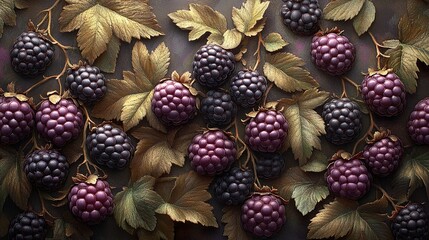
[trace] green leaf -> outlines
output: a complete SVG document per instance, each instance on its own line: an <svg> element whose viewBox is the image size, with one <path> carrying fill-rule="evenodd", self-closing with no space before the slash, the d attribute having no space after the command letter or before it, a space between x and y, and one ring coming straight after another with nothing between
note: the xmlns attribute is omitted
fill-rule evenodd
<svg viewBox="0 0 429 240"><path fill-rule="evenodd" d="M4 28L4 25L13 26L17 25L16 24L16 16L14 8L17 7L17 8L21 8L19 3L22 1L6 0L0 0L0 38L2 37ZM22 6L23 9L26 6Z"/></svg>
<svg viewBox="0 0 429 240"><path fill-rule="evenodd" d="M109 43L108 43L106 52L105 52L99 57L97 59L94 64L98 67L104 72L110 73L114 73L116 68L117 60L119 54L120 48L120 41L117 37L113 36Z"/></svg>
<svg viewBox="0 0 429 240"><path fill-rule="evenodd" d="M303 171L308 172L322 172L326 170L328 165L328 158L322 151L316 150L314 150L312 155L311 157L305 165L303 165L300 167Z"/></svg>
<svg viewBox="0 0 429 240"><path fill-rule="evenodd" d="M165 215L156 214L157 221L157 225L154 231L149 231L144 229L140 229L137 231L137 235L139 240L161 240L159 239L168 240L174 240L174 223L169 216Z"/></svg>
<svg viewBox="0 0 429 240"><path fill-rule="evenodd" d="M355 17L359 13L363 6L365 2L365 0L331 0L326 6L323 11L325 19L337 21L342 20L349 20Z"/></svg>
<svg viewBox="0 0 429 240"><path fill-rule="evenodd" d="M274 52L279 50L288 45L289 43L285 41L279 33L269 33L265 38L263 42L263 44L265 48L268 52Z"/></svg>
<svg viewBox="0 0 429 240"><path fill-rule="evenodd" d="M262 20L270 2L268 1L264 2L260 0L246 0L239 9L234 7L232 11L232 17L234 24L238 31L242 33L247 36L254 36L261 31L260 24L257 24Z"/></svg>
<svg viewBox="0 0 429 240"><path fill-rule="evenodd" d="M357 33L359 36L368 31L375 19L376 15L376 9L374 5L370 0L366 0L363 6L358 15L354 18L353 23L354 28Z"/></svg>

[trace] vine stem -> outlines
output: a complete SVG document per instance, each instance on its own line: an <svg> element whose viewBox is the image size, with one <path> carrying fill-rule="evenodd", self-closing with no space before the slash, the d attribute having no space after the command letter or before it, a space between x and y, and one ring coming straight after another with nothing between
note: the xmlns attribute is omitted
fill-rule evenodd
<svg viewBox="0 0 429 240"><path fill-rule="evenodd" d="M360 87L360 85L356 84L354 81L347 77L343 77L342 80L343 81L345 81L351 85L355 87L354 88L356 89L356 95L359 95Z"/></svg>
<svg viewBox="0 0 429 240"><path fill-rule="evenodd" d="M48 216L53 219L56 219L46 208L45 206L44 199L40 190L38 190L39 202L40 200L41 208L41 212L44 216L46 214Z"/></svg>
<svg viewBox="0 0 429 240"><path fill-rule="evenodd" d="M373 116L372 112L369 112L370 120L370 126L369 126L367 131L364 136L361 137L355 144L353 150L352 155L356 154L357 147L358 147L361 142L365 140L368 136L372 136L373 135L372 132L374 128L377 125L374 122Z"/></svg>
<svg viewBox="0 0 429 240"><path fill-rule="evenodd" d="M341 98L347 97L348 98L347 92L345 84L345 80L343 79L341 79L342 87L342 91Z"/></svg>
<svg viewBox="0 0 429 240"><path fill-rule="evenodd" d="M375 46L376 50L377 66L378 69L381 69L381 57L389 58L387 57L390 57L384 54L380 51L380 48L384 48L384 46L382 44L378 43L374 36L371 32L368 32Z"/></svg>
<svg viewBox="0 0 429 240"><path fill-rule="evenodd" d="M254 57L256 54L256 61L254 66L252 70L253 71L255 71L258 67L260 63L261 59L261 47L263 43L264 42L262 38L262 34L260 32L258 35L258 45L257 49L254 54Z"/></svg>
<svg viewBox="0 0 429 240"><path fill-rule="evenodd" d="M399 211L400 207L398 207L394 201L394 198L393 198L382 188L378 185L376 184L373 185L383 194L394 209L395 211Z"/></svg>
<svg viewBox="0 0 429 240"><path fill-rule="evenodd" d="M265 92L264 100L263 101L263 105L265 106L267 102L267 100L269 93L273 87L273 83L271 81L267 88Z"/></svg>

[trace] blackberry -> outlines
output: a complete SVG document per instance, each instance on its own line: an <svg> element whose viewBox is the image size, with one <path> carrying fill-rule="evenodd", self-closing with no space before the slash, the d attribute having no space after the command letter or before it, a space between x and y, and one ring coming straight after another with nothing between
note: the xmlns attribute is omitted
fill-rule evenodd
<svg viewBox="0 0 429 240"><path fill-rule="evenodd" d="M414 109L410 115L408 123L408 130L409 134L413 141L419 144L424 144L429 145L429 96L417 103Z"/></svg>
<svg viewBox="0 0 429 240"><path fill-rule="evenodd" d="M342 75L349 71L352 67L353 63L355 59L355 49L353 45L346 36L341 35L341 33L338 29L334 29L324 33L325 32L320 32L315 35L312 40L311 49L311 54L312 60L318 68L332 75Z"/></svg>
<svg viewBox="0 0 429 240"><path fill-rule="evenodd" d="M191 166L198 174L212 176L220 174L228 170L233 162L235 161L237 155L236 144L227 134L220 130L209 130L201 134L195 136L188 148L188 156L190 160Z"/></svg>
<svg viewBox="0 0 429 240"><path fill-rule="evenodd" d="M54 49L53 44L39 33L32 31L28 31L22 33L16 40L14 44L10 54L12 67L16 72L25 76L32 77L39 75L44 73L49 65L51 65L54 55L55 50Z"/></svg>
<svg viewBox="0 0 429 240"><path fill-rule="evenodd" d="M24 170L30 182L34 184L38 188L47 191L54 191L58 190L63 187L67 179L68 174L69 170L69 165L66 159L62 154L55 150L41 149L43 150L36 150L26 156L24 166Z"/></svg>
<svg viewBox="0 0 429 240"><path fill-rule="evenodd" d="M272 110L260 109L256 116L250 120L245 129L245 142L252 150L262 152L274 152L280 149L282 146L288 133L288 123L283 115L279 112Z"/></svg>
<svg viewBox="0 0 429 240"><path fill-rule="evenodd" d="M47 230L47 226L46 222L44 218L39 216L32 212L25 212L17 215L11 222L9 227L9 231L8 239L11 240L27 239L36 240L44 240L46 236Z"/></svg>
<svg viewBox="0 0 429 240"><path fill-rule="evenodd" d="M283 19L283 23L288 27L294 32L300 34L307 35L311 35L317 32L319 29L318 23L322 16L322 11L319 6L318 0L283 0L284 4L282 6L281 11L281 15Z"/></svg>
<svg viewBox="0 0 429 240"><path fill-rule="evenodd" d="M230 95L224 91L218 90L210 90L205 98L201 102L201 106L200 111L202 115L205 122L209 124L209 126L214 127L221 127L226 126L231 123L234 118L236 114L237 109L236 105L232 100Z"/></svg>
<svg viewBox="0 0 429 240"><path fill-rule="evenodd" d="M325 103L323 108L322 117L324 119L326 128L326 139L330 142L334 144L339 145L348 143L352 141L358 136L360 132L362 127L361 118L361 112L359 106L354 102L347 98L343 98L339 99L333 99L329 102Z"/></svg>
<svg viewBox="0 0 429 240"><path fill-rule="evenodd" d="M404 85L397 75L395 73L391 72L385 74L381 72L376 72L366 76L363 81L361 87L361 91L362 97L365 102L370 110L381 116L391 117L399 115L403 110L406 103L406 94Z"/></svg>
<svg viewBox="0 0 429 240"><path fill-rule="evenodd" d="M93 129L91 133L87 137L86 142L86 146L88 149L91 160L95 160L99 165L106 166L112 169L123 169L130 161L133 155L134 151L134 146L132 145L130 137L123 131L121 129L114 127L110 124L104 124Z"/></svg>
<svg viewBox="0 0 429 240"><path fill-rule="evenodd" d="M234 70L235 68L235 58L234 54L228 51L217 45L212 44L208 44L201 47L197 52L194 57L193 66L193 74L198 83L205 87L210 88L216 88L224 84L228 79Z"/></svg>
<svg viewBox="0 0 429 240"><path fill-rule="evenodd" d="M105 76L101 73L99 68L95 66L81 64L80 66L75 66L74 68L68 69L65 84L66 87L74 97L80 100L85 103L89 104L98 101L103 98L107 90Z"/></svg>
<svg viewBox="0 0 429 240"><path fill-rule="evenodd" d="M267 87L267 82L266 78L262 75L260 75L258 71L243 70L238 72L238 73L232 80L230 88L230 92L233 99L237 104L243 107L252 107L256 106L261 99L262 99Z"/></svg>
<svg viewBox="0 0 429 240"><path fill-rule="evenodd" d="M237 167L233 167L231 170L220 176L215 179L214 186L214 193L217 200L222 203L226 205L238 205L243 203L252 190L254 181L254 177L252 171L248 170L243 170Z"/></svg>
<svg viewBox="0 0 429 240"><path fill-rule="evenodd" d="M5 144L16 144L30 135L35 123L34 118L35 113L28 100L23 94L18 96L14 96L8 97L0 96L0 143Z"/></svg>
<svg viewBox="0 0 429 240"><path fill-rule="evenodd" d="M410 203L402 209L398 213L393 220L391 227L394 236L396 240L425 240L429 239L429 219L428 215L425 211L424 207L418 203Z"/></svg>
<svg viewBox="0 0 429 240"><path fill-rule="evenodd" d="M285 165L285 160L283 156L281 154L277 153L260 153L257 155L256 162L256 170L259 178L268 179L273 179L279 177L282 173L284 169Z"/></svg>

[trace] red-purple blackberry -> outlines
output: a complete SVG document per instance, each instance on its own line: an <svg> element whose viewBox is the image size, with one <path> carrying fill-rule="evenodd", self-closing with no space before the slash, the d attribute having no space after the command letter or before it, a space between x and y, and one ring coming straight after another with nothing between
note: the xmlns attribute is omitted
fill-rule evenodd
<svg viewBox="0 0 429 240"><path fill-rule="evenodd" d="M267 82L266 78L262 75L260 75L258 71L242 70L233 78L230 87L230 92L233 99L237 104L243 107L252 107L256 106L263 97L267 87Z"/></svg>
<svg viewBox="0 0 429 240"><path fill-rule="evenodd" d="M222 203L226 205L238 205L243 203L250 194L253 188L254 180L254 176L251 170L243 170L237 167L233 167L231 170L216 178L214 184L214 194L217 200Z"/></svg>
<svg viewBox="0 0 429 240"><path fill-rule="evenodd" d="M281 11L281 15L283 19L283 23L288 27L294 32L300 34L307 35L311 35L315 33L319 30L318 22L322 16L322 11L319 6L318 0L283 0L284 4L282 6Z"/></svg>
<svg viewBox="0 0 429 240"><path fill-rule="evenodd" d="M4 94L10 97L0 96L0 143L5 144L15 144L19 142L31 134L31 132L34 126L34 111L24 95L17 95L10 93Z"/></svg>
<svg viewBox="0 0 429 240"><path fill-rule="evenodd" d="M285 159L281 154L277 153L259 153L258 155L257 153L256 164L256 168L257 174L259 178L268 179L273 179L279 177L282 173L284 169L285 165Z"/></svg>
<svg viewBox="0 0 429 240"><path fill-rule="evenodd" d="M209 124L210 127L221 127L226 126L231 123L234 118L236 114L237 109L236 105L232 100L230 95L224 91L220 90L210 90L205 98L201 102L201 106L200 111L203 118L205 122Z"/></svg>
<svg viewBox="0 0 429 240"><path fill-rule="evenodd" d="M425 211L424 207L418 203L410 203L402 209L399 212L395 217L392 223L391 227L394 236L396 240L425 240L429 239L429 219L428 215Z"/></svg>
<svg viewBox="0 0 429 240"><path fill-rule="evenodd" d="M408 130L409 134L413 141L419 144L424 144L429 145L429 96L416 104L413 111L410 115L408 123Z"/></svg>
<svg viewBox="0 0 429 240"><path fill-rule="evenodd" d="M8 239L11 240L19 240L23 239L40 240L44 240L46 236L47 230L47 225L45 220L43 217L39 216L32 212L25 212L20 214L19 214L14 218L10 224L9 228L9 232Z"/></svg>
<svg viewBox="0 0 429 240"><path fill-rule="evenodd" d="M65 84L66 87L74 97L78 99L87 104L98 101L103 98L107 90L105 76L101 73L99 68L95 66L87 65L81 63L81 64L70 69L68 69Z"/></svg>

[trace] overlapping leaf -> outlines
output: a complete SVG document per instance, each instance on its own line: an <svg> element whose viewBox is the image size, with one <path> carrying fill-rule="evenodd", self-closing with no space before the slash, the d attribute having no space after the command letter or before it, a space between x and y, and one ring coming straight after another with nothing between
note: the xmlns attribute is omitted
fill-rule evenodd
<svg viewBox="0 0 429 240"><path fill-rule="evenodd" d="M359 13L353 20L353 25L356 32L359 36L368 31L375 19L376 15L376 9L372 1L366 0Z"/></svg>
<svg viewBox="0 0 429 240"><path fill-rule="evenodd" d="M157 222L157 223L156 227L154 231L149 231L144 229L140 229L137 231L137 235L139 240L174 240L174 223L168 215L166 215L156 214Z"/></svg>
<svg viewBox="0 0 429 240"><path fill-rule="evenodd" d="M316 150L314 150L312 155L311 157L306 164L301 166L301 169L306 172L320 172L325 171L328 165L328 158L322 151Z"/></svg>
<svg viewBox="0 0 429 240"><path fill-rule="evenodd" d="M239 207L229 206L230 207L225 207L223 210L223 215L221 221L225 224L223 236L225 236L230 240L250 240L253 238L242 228L241 215L241 210Z"/></svg>
<svg viewBox="0 0 429 240"><path fill-rule="evenodd" d="M0 0L0 38L2 37L4 28L4 25L13 26L17 25L16 24L16 17L15 8L19 9L23 9L28 7L29 1L27 0Z"/></svg>
<svg viewBox="0 0 429 240"><path fill-rule="evenodd" d="M234 7L232 11L232 17L235 27L236 25L237 30L247 36L254 36L258 34L262 30L261 26L265 25L264 15L269 5L270 1L254 0L247 0L239 9Z"/></svg>
<svg viewBox="0 0 429 240"><path fill-rule="evenodd" d="M279 33L271 33L267 35L263 41L263 44L265 48L268 52L274 52L279 50L288 45L289 43L285 41Z"/></svg>

